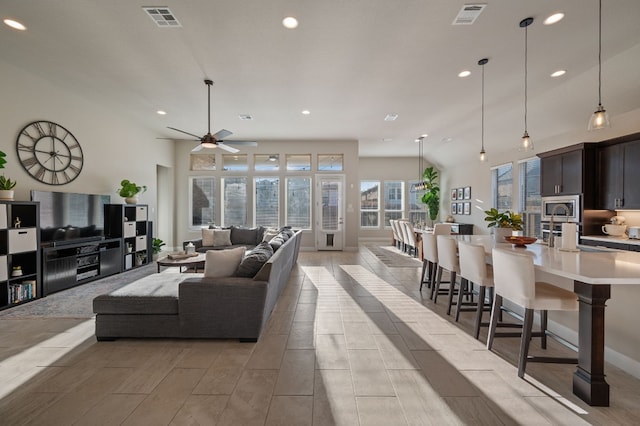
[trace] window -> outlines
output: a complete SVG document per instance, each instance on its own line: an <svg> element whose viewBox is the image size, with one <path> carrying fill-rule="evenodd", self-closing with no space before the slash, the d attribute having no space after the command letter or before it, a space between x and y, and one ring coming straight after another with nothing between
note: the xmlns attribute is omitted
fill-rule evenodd
<svg viewBox="0 0 640 426"><path fill-rule="evenodd" d="M311 199L311 178L307 177L288 177L286 180L286 211L285 224L294 228L305 229L311 229L311 208L312 204Z"/></svg>
<svg viewBox="0 0 640 426"><path fill-rule="evenodd" d="M343 154L318 154L318 171L343 171Z"/></svg>
<svg viewBox="0 0 640 426"><path fill-rule="evenodd" d="M524 234L528 236L534 236L542 239L540 222L541 218L541 199L540 176L540 159L536 157L531 159L525 160L519 163L519 211L523 213L524 227Z"/></svg>
<svg viewBox="0 0 640 426"><path fill-rule="evenodd" d="M215 207L216 183L214 177L191 177L189 184L191 213L190 214L191 220L190 227L200 227L215 223Z"/></svg>
<svg viewBox="0 0 640 426"><path fill-rule="evenodd" d="M510 210L513 209L512 195L513 193L513 167L512 163L508 163L508 164L497 166L491 169L492 192L492 205L500 211Z"/></svg>
<svg viewBox="0 0 640 426"><path fill-rule="evenodd" d="M388 228L390 225L390 220L397 220L403 218L404 200L404 181L384 181L384 191L385 195L384 200L384 226Z"/></svg>
<svg viewBox="0 0 640 426"><path fill-rule="evenodd" d="M279 156L276 154L265 155L263 154L256 154L254 157L254 170L259 171L279 171Z"/></svg>
<svg viewBox="0 0 640 426"><path fill-rule="evenodd" d="M309 171L311 168L311 154L287 154L285 158L286 158L286 171Z"/></svg>
<svg viewBox="0 0 640 426"><path fill-rule="evenodd" d="M361 181L360 185L361 195L361 227L366 228L379 227L379 193L380 181Z"/></svg>
<svg viewBox="0 0 640 426"><path fill-rule="evenodd" d="M428 219L427 210L427 206L421 201L424 194L424 189L419 191L409 191L409 221L414 224L427 224L427 217ZM421 181L409 181L409 187L412 188Z"/></svg>
<svg viewBox="0 0 640 426"><path fill-rule="evenodd" d="M223 189L222 197L223 209L223 214L222 221L225 227L233 225L240 226L247 226L247 177L227 177L222 179Z"/></svg>
<svg viewBox="0 0 640 426"><path fill-rule="evenodd" d="M255 191L255 226L279 227L279 177L256 177L254 181Z"/></svg>
<svg viewBox="0 0 640 426"><path fill-rule="evenodd" d="M223 154L223 170L228 171L248 171L247 156L246 154Z"/></svg>
<svg viewBox="0 0 640 426"><path fill-rule="evenodd" d="M215 154L190 154L190 167L192 171L197 171L204 170L211 171L216 170L215 158Z"/></svg>

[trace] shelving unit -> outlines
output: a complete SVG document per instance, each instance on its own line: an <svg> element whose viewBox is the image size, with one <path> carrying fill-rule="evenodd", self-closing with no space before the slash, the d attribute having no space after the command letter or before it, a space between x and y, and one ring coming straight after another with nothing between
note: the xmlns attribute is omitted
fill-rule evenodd
<svg viewBox="0 0 640 426"><path fill-rule="evenodd" d="M119 238L122 242L122 270L127 270L148 264L152 257L150 227L148 220L148 205L106 204L104 212L105 228L105 236L108 238Z"/></svg>
<svg viewBox="0 0 640 426"><path fill-rule="evenodd" d="M24 202L0 201L0 309L4 309L41 297L42 293L40 274L39 226L39 202Z"/></svg>

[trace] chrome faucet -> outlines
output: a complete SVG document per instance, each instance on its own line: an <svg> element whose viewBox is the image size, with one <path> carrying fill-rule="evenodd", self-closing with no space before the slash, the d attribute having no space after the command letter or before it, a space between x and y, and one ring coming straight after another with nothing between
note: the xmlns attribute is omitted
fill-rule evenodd
<svg viewBox="0 0 640 426"><path fill-rule="evenodd" d="M551 217L549 226L549 230L548 247L554 247L555 245L554 226L554 216L558 208L562 208L564 210L565 216L567 219L570 213L569 210L565 204L556 204L553 208L551 213Z"/></svg>

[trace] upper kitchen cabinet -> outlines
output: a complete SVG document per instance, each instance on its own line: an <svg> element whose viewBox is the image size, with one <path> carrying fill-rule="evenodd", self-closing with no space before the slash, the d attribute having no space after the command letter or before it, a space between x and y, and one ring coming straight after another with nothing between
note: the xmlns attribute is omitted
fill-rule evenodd
<svg viewBox="0 0 640 426"><path fill-rule="evenodd" d="M588 208L595 203L596 161L596 143L581 143L537 155L541 158L541 195L546 196L583 194L583 207Z"/></svg>
<svg viewBox="0 0 640 426"><path fill-rule="evenodd" d="M599 150L598 161L600 177L598 203L598 208L611 210L624 209L640 209L640 166L640 135L635 135L636 139L629 141L627 136L621 143L616 140L609 141ZM607 144L611 141L615 144Z"/></svg>

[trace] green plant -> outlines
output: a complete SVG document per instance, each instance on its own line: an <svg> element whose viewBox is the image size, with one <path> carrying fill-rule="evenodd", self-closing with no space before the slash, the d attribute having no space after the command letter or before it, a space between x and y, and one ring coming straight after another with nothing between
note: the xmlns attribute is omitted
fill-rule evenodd
<svg viewBox="0 0 640 426"><path fill-rule="evenodd" d="M440 202L439 195L440 189L437 181L438 177L438 173L433 166L432 166L425 169L423 173L423 180L425 184L425 192L422 197L421 201L428 206L429 216L431 221L435 221L438 215Z"/></svg>
<svg viewBox="0 0 640 426"><path fill-rule="evenodd" d="M136 184L125 179L126 180L122 180L120 184L121 186L118 190L118 194L122 197L126 198L133 197L140 193L144 193L147 189L147 186L139 186Z"/></svg>
<svg viewBox="0 0 640 426"><path fill-rule="evenodd" d="M167 245L161 239L157 238L153 238L152 242L152 246L153 254L158 254L162 250L161 247Z"/></svg>
<svg viewBox="0 0 640 426"><path fill-rule="evenodd" d="M17 182L5 177L4 174L0 176L0 190L11 190L16 186ZM4 165L6 164L6 158L5 160L6 154L2 151L0 151L0 169L4 169Z"/></svg>
<svg viewBox="0 0 640 426"><path fill-rule="evenodd" d="M488 222L488 227L509 228L513 229L518 231L523 229L523 221L521 215L510 211L500 212L495 208L485 211L486 216L484 220Z"/></svg>
<svg viewBox="0 0 640 426"><path fill-rule="evenodd" d="M6 158L5 160L6 154L2 151L0 151L0 169L2 169L4 168L4 164L6 164Z"/></svg>

